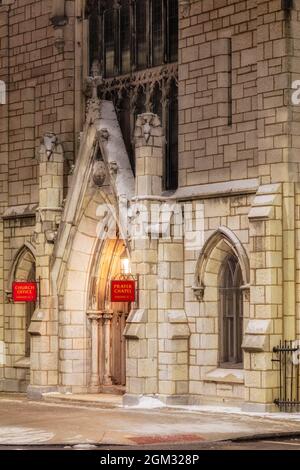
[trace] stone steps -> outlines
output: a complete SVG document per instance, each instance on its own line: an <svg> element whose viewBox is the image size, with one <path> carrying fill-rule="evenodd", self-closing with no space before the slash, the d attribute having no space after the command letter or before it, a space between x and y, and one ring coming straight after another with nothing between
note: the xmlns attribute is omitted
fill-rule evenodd
<svg viewBox="0 0 300 470"><path fill-rule="evenodd" d="M122 399L122 395L118 394L110 394L106 393L96 394L74 394L52 393L43 394L43 401L49 403L61 404L75 406L87 406L100 408L107 409L115 408L119 408L123 406Z"/></svg>

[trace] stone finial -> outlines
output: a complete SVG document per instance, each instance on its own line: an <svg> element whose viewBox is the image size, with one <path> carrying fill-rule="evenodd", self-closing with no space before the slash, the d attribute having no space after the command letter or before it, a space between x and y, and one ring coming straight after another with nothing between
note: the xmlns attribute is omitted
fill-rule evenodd
<svg viewBox="0 0 300 470"><path fill-rule="evenodd" d="M98 97L98 88L103 82L103 78L100 73L100 64L98 60L94 60L91 69L91 76L86 79L85 84L85 91L86 95L90 97L92 100L96 100Z"/></svg>
<svg viewBox="0 0 300 470"><path fill-rule="evenodd" d="M85 80L85 95L90 98L87 103L87 116L86 121L90 124L94 122L98 119L100 119L100 100L98 97L98 87L102 85L103 81L103 77L100 74L100 66L99 61L95 60L92 65L92 70L91 68L92 75Z"/></svg>

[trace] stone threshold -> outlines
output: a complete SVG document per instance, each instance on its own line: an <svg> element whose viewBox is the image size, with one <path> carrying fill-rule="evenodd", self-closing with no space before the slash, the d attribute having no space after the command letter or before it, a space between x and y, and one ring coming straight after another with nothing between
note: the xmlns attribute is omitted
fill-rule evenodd
<svg viewBox="0 0 300 470"><path fill-rule="evenodd" d="M95 394L75 394L67 393L67 394L56 392L49 393L45 393L41 396L43 401L49 403L61 404L78 405L82 405L86 406L97 407L106 409L113 408L119 408L123 406L122 401L123 397L119 394L109 394L105 393Z"/></svg>

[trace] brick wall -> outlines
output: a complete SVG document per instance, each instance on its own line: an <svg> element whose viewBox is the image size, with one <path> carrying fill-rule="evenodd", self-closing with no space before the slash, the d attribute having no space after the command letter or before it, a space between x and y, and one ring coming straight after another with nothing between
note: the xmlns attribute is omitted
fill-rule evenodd
<svg viewBox="0 0 300 470"><path fill-rule="evenodd" d="M205 0L191 2L190 16L180 18L180 42L179 69L180 91L180 186L256 177L257 173L256 163L257 159L257 51L256 47L257 35L257 0L244 1L236 0L220 0L216 1Z"/></svg>
<svg viewBox="0 0 300 470"><path fill-rule="evenodd" d="M16 0L11 3L8 16L9 45L8 73L9 101L8 105L9 121L9 187L8 199L9 205L27 204L37 202L37 168L35 159L40 143L40 139L45 132L55 132L64 146L66 158L72 161L74 149L74 33L74 1L66 1L66 7L69 18L68 24L65 28L65 43L64 52L59 52L54 44L55 36L53 27L50 22L52 7L52 1L22 0Z"/></svg>

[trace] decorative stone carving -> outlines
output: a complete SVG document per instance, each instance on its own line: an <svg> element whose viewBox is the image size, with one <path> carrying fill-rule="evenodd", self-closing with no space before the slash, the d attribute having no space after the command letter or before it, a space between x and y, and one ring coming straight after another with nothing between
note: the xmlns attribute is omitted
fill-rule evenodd
<svg viewBox="0 0 300 470"><path fill-rule="evenodd" d="M50 243L54 244L57 236L57 232L58 231L54 230L49 229L51 230L46 230L45 232L45 236L48 243Z"/></svg>
<svg viewBox="0 0 300 470"><path fill-rule="evenodd" d="M109 133L108 129L104 128L102 129L98 132L98 136L99 140L101 140L103 142L107 142L109 138Z"/></svg>
<svg viewBox="0 0 300 470"><path fill-rule="evenodd" d="M85 80L85 86L84 91L86 96L93 99L94 100L98 98L98 87L103 84L103 78L100 73L100 65L98 60L94 60L91 70L92 75Z"/></svg>
<svg viewBox="0 0 300 470"><path fill-rule="evenodd" d="M111 176L116 176L118 171L118 166L117 162L113 161L109 163L109 171Z"/></svg>
<svg viewBox="0 0 300 470"><path fill-rule="evenodd" d="M154 129L157 128L161 129L161 126L160 121L158 116L152 113L145 113L143 114L138 116L137 123L136 121L136 126L135 137L138 138L141 136L141 130L144 137L146 143L148 144L149 142L150 137L156 135L157 137L157 134Z"/></svg>
<svg viewBox="0 0 300 470"><path fill-rule="evenodd" d="M241 285L241 289L243 293L244 297L245 300L248 301L250 300L250 284L246 284L242 286Z"/></svg>
<svg viewBox="0 0 300 470"><path fill-rule="evenodd" d="M194 293L194 294L198 301L202 302L203 301L205 288L203 285L199 285L201 286L193 286L192 289Z"/></svg>
<svg viewBox="0 0 300 470"><path fill-rule="evenodd" d="M184 18L188 17L190 14L191 4L191 0L181 0L179 1L180 13L181 17Z"/></svg>
<svg viewBox="0 0 300 470"><path fill-rule="evenodd" d="M41 140L41 145L40 154L42 154L45 150L48 161L49 161L55 150L58 143L58 141L57 136L53 133L46 133Z"/></svg>
<svg viewBox="0 0 300 470"><path fill-rule="evenodd" d="M104 162L100 160L96 160L94 163L93 168L93 181L96 186L101 187L102 187L105 181L107 173L106 171L106 167Z"/></svg>
<svg viewBox="0 0 300 470"><path fill-rule="evenodd" d="M151 120L150 123L147 119L144 121L143 128L143 132L146 142L148 143L151 133L151 126L150 124Z"/></svg>
<svg viewBox="0 0 300 470"><path fill-rule="evenodd" d="M118 77L103 79L99 90L100 98L104 100L108 99L113 101L118 116L123 106L124 99L129 99L130 114L139 114L139 103L141 94L145 93L145 107L147 113L154 111L155 93L161 93L162 97L162 106L165 107L172 92L170 85L178 82L178 68L177 64L165 64L167 65L156 67L142 71L137 71L129 75L125 75Z"/></svg>

